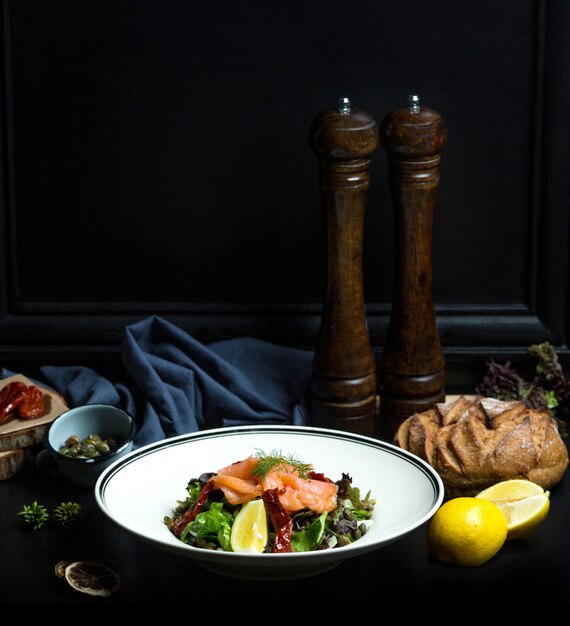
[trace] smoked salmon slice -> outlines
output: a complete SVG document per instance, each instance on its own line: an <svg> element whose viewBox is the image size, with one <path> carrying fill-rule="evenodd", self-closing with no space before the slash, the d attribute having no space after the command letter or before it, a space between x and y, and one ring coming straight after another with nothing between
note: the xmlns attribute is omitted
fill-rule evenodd
<svg viewBox="0 0 570 626"><path fill-rule="evenodd" d="M254 455L223 468L208 481L213 489L221 489L230 505L244 504L261 496L267 489L277 489L278 496L282 506L289 512L294 512L306 508L318 513L335 510L337 503L336 498L339 487L331 481L301 477L297 469L292 466L281 465L270 471L263 477L258 477L255 473L259 458Z"/></svg>

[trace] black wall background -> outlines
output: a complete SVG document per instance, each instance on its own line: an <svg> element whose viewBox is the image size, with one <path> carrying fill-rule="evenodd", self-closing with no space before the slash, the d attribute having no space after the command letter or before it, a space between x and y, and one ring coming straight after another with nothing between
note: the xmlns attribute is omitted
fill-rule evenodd
<svg viewBox="0 0 570 626"><path fill-rule="evenodd" d="M379 122L413 92L446 119L450 136L442 157L442 176L435 217L434 290L438 326L447 362L448 387L469 391L478 381L488 356L526 364L528 344L550 340L567 363L570 222L568 200L570 92L570 8L566 0L402 0L396 1L296 0L3 0L2 5L2 167L0 219L0 365L27 372L44 363L82 363L105 369L117 365L119 344L125 325L153 314L163 315L203 342L244 335L311 349L317 338L325 276L324 228L316 159L307 142L311 119L345 95ZM393 266L393 220L384 150L380 146L372 161L372 181L365 222L364 283L369 332L379 360L389 321Z"/></svg>

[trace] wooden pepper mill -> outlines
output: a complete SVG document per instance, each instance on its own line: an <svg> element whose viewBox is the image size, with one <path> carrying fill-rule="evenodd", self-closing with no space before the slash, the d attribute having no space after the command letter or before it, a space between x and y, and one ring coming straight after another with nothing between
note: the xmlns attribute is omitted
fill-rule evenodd
<svg viewBox="0 0 570 626"><path fill-rule="evenodd" d="M348 98L341 98L337 109L320 113L313 122L310 133L311 146L319 158L321 188L326 221L327 245L327 284L319 335L313 361L311 383L313 424L373 436L376 428L376 366L367 329L363 294L362 263L363 230L365 207L369 185L369 166L371 157L378 144L378 127L370 115L352 107Z"/></svg>
<svg viewBox="0 0 570 626"><path fill-rule="evenodd" d="M389 165L389 180L395 214L395 257L392 308L387 338L379 369L380 394L382 405L380 431L390 438L404 419L413 414L430 408L445 398L445 364L437 329L433 302L432 269L432 247L434 208L439 184L440 153L447 141L447 128L444 120L436 111L420 106L419 96L409 96L408 107L394 110L383 121L380 132L381 142L388 155Z"/></svg>

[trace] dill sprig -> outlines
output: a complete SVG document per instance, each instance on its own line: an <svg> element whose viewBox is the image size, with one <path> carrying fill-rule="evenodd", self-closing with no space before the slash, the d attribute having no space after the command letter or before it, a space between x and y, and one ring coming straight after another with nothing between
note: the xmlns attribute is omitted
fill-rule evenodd
<svg viewBox="0 0 570 626"><path fill-rule="evenodd" d="M271 471L278 470L288 472L296 471L300 477L307 478L308 474L314 467L310 464L304 463L297 458L295 454L284 454L280 451L273 450L268 453L258 450L256 455L259 459L254 468L252 474L260 479L265 478Z"/></svg>

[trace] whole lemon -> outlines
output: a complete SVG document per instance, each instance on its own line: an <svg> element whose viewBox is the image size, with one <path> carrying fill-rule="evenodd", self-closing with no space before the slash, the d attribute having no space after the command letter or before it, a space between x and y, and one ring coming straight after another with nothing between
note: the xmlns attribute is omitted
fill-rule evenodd
<svg viewBox="0 0 570 626"><path fill-rule="evenodd" d="M508 530L506 518L497 505L489 501L473 497L459 497L450 500L443 504L431 519L428 530L428 547L431 554L440 561L444 563L469 567L478 566L486 562L498 552L506 540Z"/></svg>

